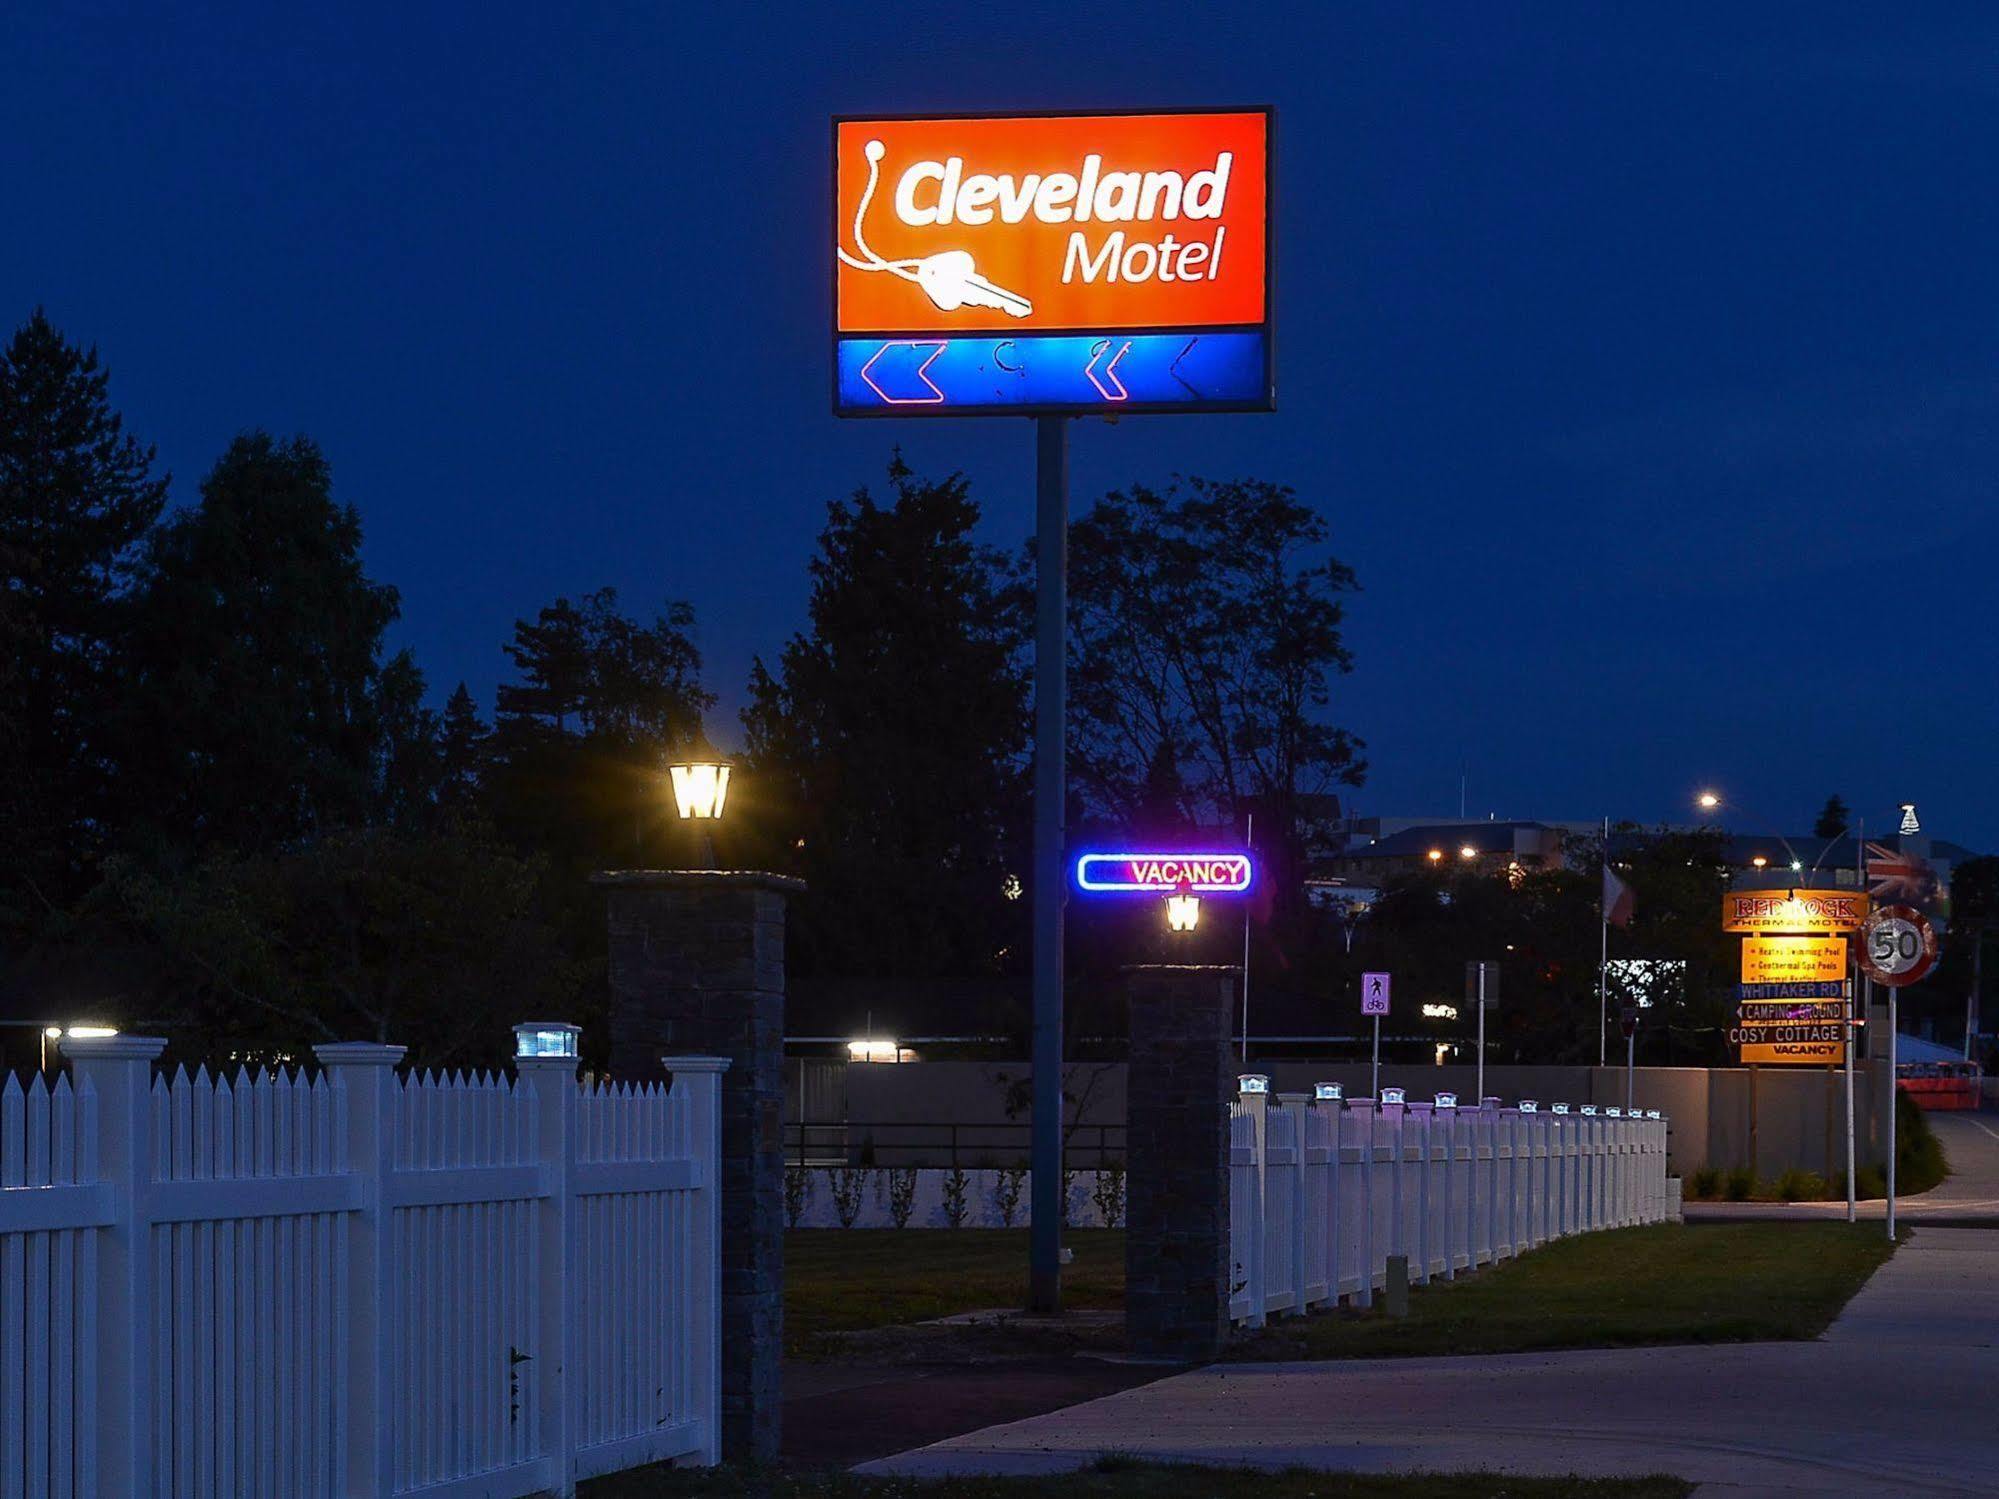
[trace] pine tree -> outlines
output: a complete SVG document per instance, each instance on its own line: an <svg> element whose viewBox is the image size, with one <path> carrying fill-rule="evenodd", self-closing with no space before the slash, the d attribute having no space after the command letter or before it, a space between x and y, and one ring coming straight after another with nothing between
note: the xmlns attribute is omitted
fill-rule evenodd
<svg viewBox="0 0 1999 1499"><path fill-rule="evenodd" d="M111 699L105 664L122 626L121 604L137 545L163 509L169 479L152 474L155 453L128 435L108 399L108 376L94 351L75 348L37 310L0 354L0 763L0 880L43 910L73 893L101 839L106 766L105 719Z"/></svg>
<svg viewBox="0 0 1999 1499"><path fill-rule="evenodd" d="M235 439L203 483L200 504L173 516L156 531L145 565L127 683L124 745L134 821L151 824L168 844L192 852L266 849L368 820L376 796L384 709L382 641L399 610L395 589L369 580L360 564L361 524L355 508L334 501L330 467L319 448L303 436L282 442L256 431ZM388 683L404 711L416 711L407 684Z"/></svg>
<svg viewBox="0 0 1999 1499"><path fill-rule="evenodd" d="M1835 794L1830 796L1818 815L1814 825L1814 835L1823 839L1833 839L1843 836L1850 826L1850 812L1842 798Z"/></svg>
<svg viewBox="0 0 1999 1499"><path fill-rule="evenodd" d="M774 673L758 663L745 716L758 805L774 810L767 831L776 854L789 855L808 880L798 917L800 964L822 975L965 976L1000 971L1002 950L1020 951L1021 903L1006 899L1008 875L1018 873L1026 756L1025 610L1005 559L972 540L980 513L962 477L920 480L897 457L889 469L890 502L878 503L866 489L831 505L811 571L810 630L786 644Z"/></svg>
<svg viewBox="0 0 1999 1499"><path fill-rule="evenodd" d="M465 683L461 681L448 699L443 714L440 736L440 773L438 793L439 805L448 812L461 813L471 810L477 799L487 734L474 701Z"/></svg>

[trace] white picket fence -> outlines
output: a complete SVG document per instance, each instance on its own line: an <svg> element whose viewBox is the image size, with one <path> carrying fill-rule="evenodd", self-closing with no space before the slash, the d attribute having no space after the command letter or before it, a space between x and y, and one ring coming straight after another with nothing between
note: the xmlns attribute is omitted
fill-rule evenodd
<svg viewBox="0 0 1999 1499"><path fill-rule="evenodd" d="M198 1499L569 1494L578 1479L658 1460L718 1460L718 1058L668 1059L671 1083L579 1085L572 1060L521 1060L517 1076L397 1076L402 1048L359 1044L317 1047L322 1070L154 1074L160 1040L120 1037L66 1042L76 1077L0 1088L0 1499Z"/></svg>
<svg viewBox="0 0 1999 1499"><path fill-rule="evenodd" d="M1411 1284L1421 1284L1513 1256L1565 1235L1678 1219L1678 1182L1667 1178L1667 1120L1499 1108L1495 1099L1478 1108L1331 1100L1321 1102L1302 1094L1243 1093L1231 1106L1231 1319L1258 1327L1277 1312L1297 1313L1343 1300L1365 1307L1385 1284L1389 1257L1406 1256Z"/></svg>

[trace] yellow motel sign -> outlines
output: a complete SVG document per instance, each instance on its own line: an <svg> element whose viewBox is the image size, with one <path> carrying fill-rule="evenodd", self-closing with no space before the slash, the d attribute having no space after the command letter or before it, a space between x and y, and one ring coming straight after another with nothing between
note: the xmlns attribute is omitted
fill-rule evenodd
<svg viewBox="0 0 1999 1499"><path fill-rule="evenodd" d="M1742 944L1741 979L1742 984L1809 983L1843 980L1847 973L1847 942L1843 936L1749 936Z"/></svg>
<svg viewBox="0 0 1999 1499"><path fill-rule="evenodd" d="M1870 912L1870 900L1867 894L1850 891L1732 890L1723 897L1723 931L1750 934L1839 934L1857 930Z"/></svg>

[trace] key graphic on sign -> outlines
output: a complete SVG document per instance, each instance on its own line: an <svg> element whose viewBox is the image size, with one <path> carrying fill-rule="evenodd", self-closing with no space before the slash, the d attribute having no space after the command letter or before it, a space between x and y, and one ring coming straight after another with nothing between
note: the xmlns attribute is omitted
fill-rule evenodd
<svg viewBox="0 0 1999 1499"><path fill-rule="evenodd" d="M1391 989L1391 975L1387 973L1363 973L1361 1014L1383 1017L1389 1013Z"/></svg>

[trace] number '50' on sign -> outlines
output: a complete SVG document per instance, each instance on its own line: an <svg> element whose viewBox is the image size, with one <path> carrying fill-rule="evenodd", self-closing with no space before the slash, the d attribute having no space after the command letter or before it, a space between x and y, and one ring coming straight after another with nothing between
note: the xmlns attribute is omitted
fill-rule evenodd
<svg viewBox="0 0 1999 1499"><path fill-rule="evenodd" d="M1859 966L1878 983L1891 987L1904 987L1920 981L1932 970L1938 958L1939 946L1934 925L1920 912L1908 906L1886 906L1873 911L1861 928Z"/></svg>

